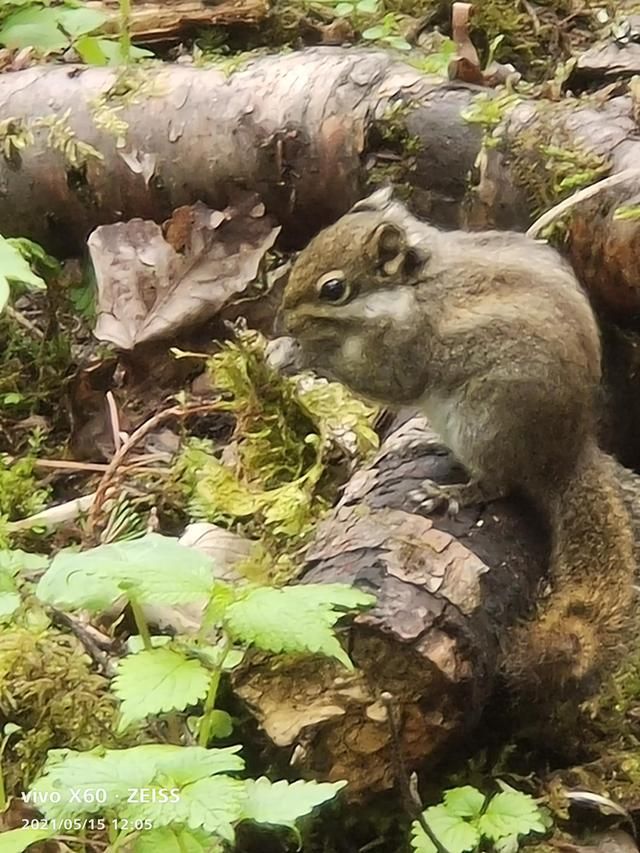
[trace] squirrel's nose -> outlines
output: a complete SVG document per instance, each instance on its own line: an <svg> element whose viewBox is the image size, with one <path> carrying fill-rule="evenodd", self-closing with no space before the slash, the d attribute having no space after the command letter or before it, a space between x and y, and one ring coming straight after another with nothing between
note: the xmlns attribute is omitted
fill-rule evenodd
<svg viewBox="0 0 640 853"><path fill-rule="evenodd" d="M301 359L301 351L298 343L291 337L283 336L271 340L267 345L265 354L267 362L273 369L285 375L296 373L302 368Z"/></svg>

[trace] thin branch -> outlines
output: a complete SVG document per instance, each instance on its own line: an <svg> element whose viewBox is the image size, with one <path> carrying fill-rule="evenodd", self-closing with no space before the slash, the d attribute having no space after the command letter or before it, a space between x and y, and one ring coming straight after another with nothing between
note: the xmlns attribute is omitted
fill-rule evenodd
<svg viewBox="0 0 640 853"><path fill-rule="evenodd" d="M192 415L208 413L217 409L219 405L219 401L203 404L177 405L159 412L141 425L126 439L111 460L96 490L94 500L89 513L88 522L89 530L95 535L99 517L108 492L117 477L127 455L145 436L165 421L175 417L182 418Z"/></svg>
<svg viewBox="0 0 640 853"><path fill-rule="evenodd" d="M640 177L640 168L634 167L622 171L584 188L556 205L539 217L529 228L526 233L529 237L536 238L541 231L558 219L569 210L578 204L595 196L601 192L615 186L622 184L635 177Z"/></svg>
<svg viewBox="0 0 640 853"><path fill-rule="evenodd" d="M450 853L432 831L424 817L422 804L417 793L412 787L404 759L397 721L395 715L395 703L390 693L384 692L380 697L386 709L392 748L392 758L398 783L409 815L417 821L426 835L435 847L438 853Z"/></svg>

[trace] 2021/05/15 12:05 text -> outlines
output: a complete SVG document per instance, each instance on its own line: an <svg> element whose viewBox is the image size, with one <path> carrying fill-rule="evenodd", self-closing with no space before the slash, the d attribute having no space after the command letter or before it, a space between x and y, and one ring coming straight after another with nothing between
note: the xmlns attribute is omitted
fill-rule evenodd
<svg viewBox="0 0 640 853"><path fill-rule="evenodd" d="M103 818L81 818L47 819L25 819L21 821L24 828L53 830L54 832L85 831L104 831L108 826L118 831L137 831L153 829L153 822L148 819L115 818L109 821Z"/></svg>

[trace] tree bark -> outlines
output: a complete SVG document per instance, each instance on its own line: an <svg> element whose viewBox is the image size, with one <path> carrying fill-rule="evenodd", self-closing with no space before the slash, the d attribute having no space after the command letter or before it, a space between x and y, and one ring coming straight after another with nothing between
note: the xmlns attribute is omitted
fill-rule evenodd
<svg viewBox="0 0 640 853"><path fill-rule="evenodd" d="M392 109L408 102L417 104L411 127L426 143L418 158L415 184L433 200L431 207L436 220L453 222L465 192L466 179L481 142L481 128L464 122L459 113L472 102L474 90L445 85L378 51L320 48L258 60L228 77L220 70L175 66L152 69L134 68L120 84L113 70L64 67L39 67L0 76L0 111L18 127L32 129L33 142L0 163L0 234L30 236L60 254L81 251L88 234L98 224L136 217L163 220L177 207L199 199L211 207L224 206L227 185L240 184L258 191L284 227L288 241L301 245L311 234L339 216L361 196L378 147L389 147L375 137L377 128L383 129ZM76 160L53 146L47 121L68 114L65 124L77 140L88 145ZM402 152L386 152L384 156L402 157ZM404 116L394 122L402 131ZM127 123L117 128L115 118Z"/></svg>
<svg viewBox="0 0 640 853"><path fill-rule="evenodd" d="M466 476L422 418L411 418L390 434L372 465L354 475L334 513L320 528L306 556L304 581L354 583L378 596L376 608L358 617L349 631L347 647L358 670L352 675L329 663L316 660L275 664L272 660L254 661L237 680L236 690L252 709L274 746L294 751L303 770L319 779L348 779L352 796L369 795L393 786L395 773L391 735L381 694L390 692L395 716L399 717L402 753L411 769L436 761L475 725L493 689L497 671L499 646L508 636L509 626L530 607L546 563L546 537L531 513L513 501L496 501L484 508L465 508L456 519L423 517L412 509L407 494L426 477L441 482L465 482Z"/></svg>
<svg viewBox="0 0 640 853"><path fill-rule="evenodd" d="M255 25L264 20L269 10L268 0L224 0L215 3L202 0L137 0L132 5L129 21L129 32L137 41L147 44L159 41L176 41L190 34L202 27L238 25ZM103 12L109 17L104 28L106 32L119 33L120 23L119 0L88 0L87 6Z"/></svg>
<svg viewBox="0 0 640 853"><path fill-rule="evenodd" d="M548 100L505 99L492 115L477 97L492 98L493 91L429 78L384 52L326 47L257 60L227 77L220 70L173 66L156 69L134 68L123 82L112 70L46 66L0 76L1 114L14 120L12 132L29 129L34 137L24 150L11 149L0 163L0 234L29 236L60 254L78 252L95 225L135 217L163 220L178 206L200 200L212 207L225 206L227 186L237 183L261 193L269 209L283 225L283 242L298 246L345 211L375 183L391 180L412 189L411 202L419 214L442 226L526 228L534 217L568 193L567 186L596 180L599 175L640 166L640 148L634 96ZM566 244L576 270L600 306L616 320L640 313L640 290L636 274L640 254L639 219L619 217L639 200L640 181L631 179L576 206L564 220ZM66 115L56 141L48 123Z"/></svg>

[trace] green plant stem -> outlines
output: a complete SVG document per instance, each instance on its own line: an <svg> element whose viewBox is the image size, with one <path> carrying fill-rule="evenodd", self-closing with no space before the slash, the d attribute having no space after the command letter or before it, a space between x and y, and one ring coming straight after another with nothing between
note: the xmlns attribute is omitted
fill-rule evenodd
<svg viewBox="0 0 640 853"><path fill-rule="evenodd" d="M130 599L130 604L136 625L140 636L141 636L145 650L152 650L153 646L152 645L151 637L148 626L141 607L137 601L133 599Z"/></svg>
<svg viewBox="0 0 640 853"><path fill-rule="evenodd" d="M131 54L130 21L131 5L130 0L120 0L119 6L120 14L120 51L122 60L126 64L130 64Z"/></svg>
<svg viewBox="0 0 640 853"><path fill-rule="evenodd" d="M222 663L219 669L214 672L211 679L207 696L205 701L204 712L198 735L198 745L206 748L209 741L211 729L211 713L214 709L222 671Z"/></svg>
<svg viewBox="0 0 640 853"><path fill-rule="evenodd" d="M217 668L213 671L207 695L204 706L204 711L198 735L198 745L207 748L210 737L211 727L211 714L214 709L221 677L225 660L231 645L228 637L225 633L221 640L221 656Z"/></svg>

